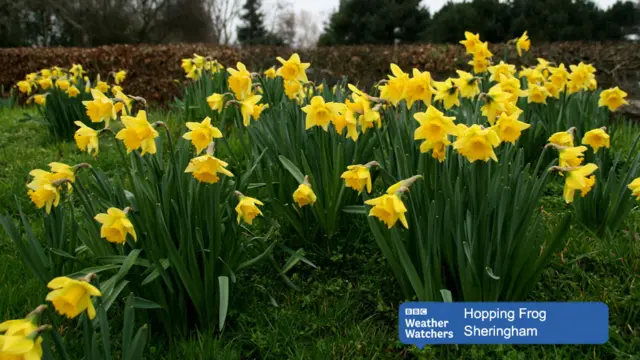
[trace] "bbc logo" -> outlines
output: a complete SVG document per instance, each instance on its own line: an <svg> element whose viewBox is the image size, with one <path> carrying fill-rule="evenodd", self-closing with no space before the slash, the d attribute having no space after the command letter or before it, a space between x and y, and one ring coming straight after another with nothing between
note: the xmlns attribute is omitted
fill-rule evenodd
<svg viewBox="0 0 640 360"><path fill-rule="evenodd" d="M427 315L427 309L425 308L406 308L405 311L405 315Z"/></svg>

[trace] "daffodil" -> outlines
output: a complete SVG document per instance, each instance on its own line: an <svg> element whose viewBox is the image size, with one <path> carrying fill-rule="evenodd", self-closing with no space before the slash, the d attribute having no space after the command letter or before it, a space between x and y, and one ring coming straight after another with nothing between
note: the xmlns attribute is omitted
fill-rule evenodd
<svg viewBox="0 0 640 360"><path fill-rule="evenodd" d="M542 73L541 71L540 71L536 68L523 68L518 74L520 78L526 78L528 84L540 84L544 82L545 78Z"/></svg>
<svg viewBox="0 0 640 360"><path fill-rule="evenodd" d="M72 85L67 89L66 93L68 97L73 98L77 97L80 93L80 92L76 86Z"/></svg>
<svg viewBox="0 0 640 360"><path fill-rule="evenodd" d="M476 47L480 45L482 43L480 39L480 35L478 34L474 34L468 31L465 31L464 36L465 34L465 40L461 40L459 43L465 46L466 52L468 54L472 54L476 51Z"/></svg>
<svg viewBox="0 0 640 360"><path fill-rule="evenodd" d="M214 93L206 98L206 101L210 108L215 111L216 110L220 113L221 113L224 107L224 94L222 94Z"/></svg>
<svg viewBox="0 0 640 360"><path fill-rule="evenodd" d="M561 64L557 67L548 67L551 74L548 79L562 91L568 81L569 73L566 69L564 64Z"/></svg>
<svg viewBox="0 0 640 360"><path fill-rule="evenodd" d="M109 91L110 87L106 82L102 81L98 81L95 87L97 90L103 93L107 93Z"/></svg>
<svg viewBox="0 0 640 360"><path fill-rule="evenodd" d="M508 78L513 77L516 71L516 69L514 65L503 62L505 61L500 61L500 63L496 65L488 67L488 69L491 75L489 81L497 81L500 79L500 75L504 75Z"/></svg>
<svg viewBox="0 0 640 360"><path fill-rule="evenodd" d="M500 138L492 128L485 129L479 125L475 124L466 129L463 133L458 136L457 140L453 143L453 147L462 155L467 158L470 162L474 162L478 160L487 161L491 159L498 162L494 149L496 147L500 144Z"/></svg>
<svg viewBox="0 0 640 360"><path fill-rule="evenodd" d="M53 83L51 78L43 78L38 81L38 85L44 90L46 90L53 87Z"/></svg>
<svg viewBox="0 0 640 360"><path fill-rule="evenodd" d="M501 141L515 143L517 139L521 136L522 131L529 128L530 124L525 123L518 120L517 116L509 115L502 113L498 119L496 123L495 129Z"/></svg>
<svg viewBox="0 0 640 360"><path fill-rule="evenodd" d="M78 148L82 151L86 151L87 153L97 155L99 150L98 132L79 121L75 121L74 124L80 128L75 132L74 137Z"/></svg>
<svg viewBox="0 0 640 360"><path fill-rule="evenodd" d="M568 76L569 83L568 87L573 88L573 90L588 90L591 84L595 83L595 68L591 65L581 62L577 65L570 65L571 72Z"/></svg>
<svg viewBox="0 0 640 360"><path fill-rule="evenodd" d="M459 70L455 70L460 78L453 80L460 92L460 95L464 98L472 98L480 93L479 83L479 79L467 72Z"/></svg>
<svg viewBox="0 0 640 360"><path fill-rule="evenodd" d="M301 208L307 205L312 205L316 202L317 198L311 187L311 185L308 180L308 177L305 177L305 182L299 185L297 189L294 191L293 196L294 201L298 204Z"/></svg>
<svg viewBox="0 0 640 360"><path fill-rule="evenodd" d="M639 177L635 179L628 185L628 188L632 191L632 195L636 197L638 201L639 199L640 201L640 177Z"/></svg>
<svg viewBox="0 0 640 360"><path fill-rule="evenodd" d="M263 107L257 104L263 97L259 95L253 95L240 102L240 108L244 126L250 126L250 119L253 117L257 121Z"/></svg>
<svg viewBox="0 0 640 360"><path fill-rule="evenodd" d="M535 84L529 84L529 86L525 93L528 99L528 103L535 103L546 104L546 99L551 95L544 86L539 85Z"/></svg>
<svg viewBox="0 0 640 360"><path fill-rule="evenodd" d="M94 286L84 280L77 280L66 277L56 277L47 284L48 288L53 290L46 295L46 300L51 302L58 313L71 319L76 317L86 310L89 318L94 319L96 315L96 311L91 300L92 296L97 297L102 296L101 292Z"/></svg>
<svg viewBox="0 0 640 360"><path fill-rule="evenodd" d="M610 146L610 136L606 132L606 128L600 128L598 129L594 129L586 132L582 139L582 144L591 146L596 154L600 148L604 147L609 148Z"/></svg>
<svg viewBox="0 0 640 360"><path fill-rule="evenodd" d="M519 97L526 94L521 90L521 83L519 79L515 77L508 77L502 74L499 76L499 80L498 84L500 85L499 89L508 94L509 94L508 101L515 103L517 102Z"/></svg>
<svg viewBox="0 0 640 360"><path fill-rule="evenodd" d="M308 63L302 63L298 53L293 53L288 60L286 60L280 57L277 57L277 60L283 65L277 70L277 74L283 77L284 80L296 80L300 82L308 82L306 70L311 65Z"/></svg>
<svg viewBox="0 0 640 360"><path fill-rule="evenodd" d="M577 167L581 165L584 158L584 152L588 149L584 146L579 146L575 147L558 147L559 153L559 167Z"/></svg>
<svg viewBox="0 0 640 360"><path fill-rule="evenodd" d="M365 201L365 204L373 206L370 211L369 216L372 216L376 217L385 223L390 230L399 219L404 227L408 229L408 223L405 214L408 210L397 194L385 194L379 197Z"/></svg>
<svg viewBox="0 0 640 360"><path fill-rule="evenodd" d="M146 112L143 110L139 110L136 117L128 116L122 116L122 122L125 126L125 128L120 130L116 135L116 138L123 141L128 153L141 148L141 155L145 155L146 153L155 154L156 150L155 138L159 136L158 132L153 127L147 120Z"/></svg>
<svg viewBox="0 0 640 360"><path fill-rule="evenodd" d="M46 95L38 94L33 97L35 103L41 106L44 106L46 103Z"/></svg>
<svg viewBox="0 0 640 360"><path fill-rule="evenodd" d="M347 166L347 171L343 172L341 176L345 181L346 186L361 193L366 186L367 193L371 193L372 189L372 180L370 172L370 167L378 163L373 162L368 164L362 165L351 165Z"/></svg>
<svg viewBox="0 0 640 360"><path fill-rule="evenodd" d="M309 129L315 126L320 126L327 132L329 124L333 119L334 117L341 113L346 112L346 105L337 103L329 102L327 104L321 96L314 96L311 100L310 104L302 108L302 111L306 113L305 128Z"/></svg>
<svg viewBox="0 0 640 360"><path fill-rule="evenodd" d="M527 31L525 31L516 41L516 45L517 51L519 56L522 56L522 51L528 52L530 48L530 40L528 36Z"/></svg>
<svg viewBox="0 0 640 360"><path fill-rule="evenodd" d="M628 94L617 87L608 89L601 92L598 104L598 106L602 107L606 106L610 111L614 111L623 105L629 104L625 99Z"/></svg>
<svg viewBox="0 0 640 360"><path fill-rule="evenodd" d="M559 146L568 147L572 147L574 146L573 137L573 131L571 128L570 130L561 132L558 132L551 135L548 140L551 143L555 144Z"/></svg>
<svg viewBox="0 0 640 360"><path fill-rule="evenodd" d="M57 88L58 88L63 91L67 91L71 84L70 83L67 79L58 79L55 84Z"/></svg>
<svg viewBox="0 0 640 360"><path fill-rule="evenodd" d="M409 82L409 75L403 72L399 66L395 64L391 64L390 67L393 75L388 75L389 80L386 84L380 87L380 97L383 99L388 101L396 107L399 103L399 102L405 99L406 94L407 86Z"/></svg>
<svg viewBox="0 0 640 360"><path fill-rule="evenodd" d="M583 197L587 195L590 191L595 183L595 176L589 176L598 169L597 165L591 163L583 166L563 169L557 168L565 173L565 183L563 192L563 196L566 203L572 203L574 199L575 191L580 191Z"/></svg>
<svg viewBox="0 0 640 360"><path fill-rule="evenodd" d="M271 67L265 71L264 72L263 74L268 78L271 79L275 78L277 74L276 71L275 67Z"/></svg>
<svg viewBox="0 0 640 360"><path fill-rule="evenodd" d="M390 230L396 223L399 220L404 227L408 229L408 223L405 215L407 210L399 195L407 191L413 182L422 177L423 176L414 176L410 178L400 181L387 189L387 193L377 198L376 198L365 201L365 204L373 206L372 207L368 215L376 217L387 225Z"/></svg>
<svg viewBox="0 0 640 360"><path fill-rule="evenodd" d="M185 173L192 173L195 179L201 182L212 184L217 183L220 179L218 174L222 174L231 177L235 176L230 171L226 169L227 163L207 153L207 154L191 159L189 166L185 169Z"/></svg>
<svg viewBox="0 0 640 360"><path fill-rule="evenodd" d="M362 103L363 109L363 113L358 118L361 128L363 132L370 128L374 128L376 125L379 129L382 125L380 113L376 109L371 107L369 101L365 100Z"/></svg>
<svg viewBox="0 0 640 360"><path fill-rule="evenodd" d="M487 71L489 67L490 63L488 59L483 57L474 57L470 62L469 60L468 64L473 66L473 70L475 74L481 74Z"/></svg>
<svg viewBox="0 0 640 360"><path fill-rule="evenodd" d="M484 104L481 108L482 114L487 117L488 120L491 125L494 125L498 117L501 113L506 111L506 104L509 100L511 95L503 91L500 84L496 84L483 96Z"/></svg>
<svg viewBox="0 0 640 360"><path fill-rule="evenodd" d="M440 162L444 161L446 157L446 147L452 143L445 137L438 141L433 142L426 140L420 145L420 152L425 153L431 151L432 157Z"/></svg>
<svg viewBox="0 0 640 360"><path fill-rule="evenodd" d="M21 80L23 81L20 81L16 84L20 92L28 95L30 94L32 90L32 86L30 82L25 80Z"/></svg>
<svg viewBox="0 0 640 360"><path fill-rule="evenodd" d="M0 336L0 359L5 359L10 360L14 359L19 360L37 360L41 359L43 354L42 345L43 339L38 335L39 330L34 323L34 315L24 319L11 320L0 323L0 334L5 333Z"/></svg>
<svg viewBox="0 0 640 360"><path fill-rule="evenodd" d="M435 101L442 101L444 105L444 108L448 110L454 106L460 106L459 94L459 90L455 83L453 79L448 79L442 82L435 82L435 86L437 90L435 97Z"/></svg>
<svg viewBox="0 0 640 360"><path fill-rule="evenodd" d="M191 141L196 148L196 153L198 154L202 152L215 138L222 138L223 136L221 132L218 128L211 125L211 117L207 117L201 122L187 122L186 125L189 130L192 130L183 135L183 138Z"/></svg>
<svg viewBox="0 0 640 360"><path fill-rule="evenodd" d="M119 85L120 84L124 81L127 75L127 72L124 70L120 70L114 74L114 80L115 84Z"/></svg>
<svg viewBox="0 0 640 360"><path fill-rule="evenodd" d="M91 94L94 100L88 101L84 101L82 102L86 108L86 112L91 121L95 123L105 121L105 127L109 128L109 122L117 116L113 101L106 96L100 91L96 89L91 89Z"/></svg>
<svg viewBox="0 0 640 360"><path fill-rule="evenodd" d="M264 205L260 200L250 197L244 195L238 192L239 202L235 209L237 216L237 222L240 223L241 219L248 224L251 225L256 216L262 215L261 210L257 207Z"/></svg>
<svg viewBox="0 0 640 360"><path fill-rule="evenodd" d="M112 207L107 210L107 213L102 213L98 214L93 218L97 221L102 224L100 233L101 237L112 243L119 244L125 244L127 233L132 237L134 241L137 241L137 236L133 225L127 216L128 209L122 210Z"/></svg>
<svg viewBox="0 0 640 360"><path fill-rule="evenodd" d="M426 140L433 143L439 142L446 138L447 136L455 133L456 129L454 122L455 117L444 116L444 114L432 106L429 106L425 112L419 112L414 114L414 119L418 121L420 125L414 132L414 140Z"/></svg>
<svg viewBox="0 0 640 360"><path fill-rule="evenodd" d="M0 359L7 360L37 360L41 359L43 354L42 347L42 337L37 336L37 332L36 334L27 336L22 334L18 335L0 335ZM32 333L36 332L35 328Z"/></svg>
<svg viewBox="0 0 640 360"><path fill-rule="evenodd" d="M428 106L431 102L432 97L436 90L432 86L432 81L430 73L427 71L421 72L417 69L413 69L413 77L407 82L406 89L407 106L410 108L415 101L421 101Z"/></svg>
<svg viewBox="0 0 640 360"><path fill-rule="evenodd" d="M236 99L242 101L246 99L252 95L252 84L251 75L243 63L239 62L237 64L237 70L232 68L228 68L227 70L231 75L229 76L228 83L229 86L235 95Z"/></svg>
<svg viewBox="0 0 640 360"><path fill-rule="evenodd" d="M295 80L285 80L284 83L285 93L288 98L292 100L298 99L304 96L302 85L299 81Z"/></svg>

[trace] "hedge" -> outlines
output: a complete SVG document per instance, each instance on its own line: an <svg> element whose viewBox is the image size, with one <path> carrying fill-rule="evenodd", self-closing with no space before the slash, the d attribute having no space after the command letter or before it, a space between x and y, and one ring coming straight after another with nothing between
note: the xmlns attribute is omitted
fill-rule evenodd
<svg viewBox="0 0 640 360"><path fill-rule="evenodd" d="M55 65L68 68L72 63L81 63L93 78L98 72L104 76L112 71L124 68L130 73L124 85L126 93L138 95L158 104L166 104L179 94L180 83L185 80L179 61L195 53L216 58L225 66L233 66L238 61L242 61L252 70L265 69L276 64L276 56L288 57L294 50L288 48L266 47L235 48L206 44L173 44L169 45L118 45L93 48L16 48L0 49L0 84L6 88L23 79L26 73ZM469 69L463 45L426 45L322 47L298 51L304 61L311 62L310 80L325 78L332 81L344 76L364 86L369 86L389 72L389 63L394 62L407 71L414 67L432 72L437 79L454 74L456 68ZM597 43L565 42L546 44L532 44L532 51L519 60L512 49L508 60L519 65L533 65L538 57L568 64L583 61L594 64L598 70L598 79L603 86L619 85L631 93L637 93L638 73L640 69L640 44L621 42ZM490 47L496 61L504 57L504 44L495 44Z"/></svg>

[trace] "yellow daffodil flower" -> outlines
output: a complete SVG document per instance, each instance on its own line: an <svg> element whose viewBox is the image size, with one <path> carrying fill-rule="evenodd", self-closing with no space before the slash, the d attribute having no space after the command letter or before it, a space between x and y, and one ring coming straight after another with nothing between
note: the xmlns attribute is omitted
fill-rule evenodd
<svg viewBox="0 0 640 360"><path fill-rule="evenodd" d="M544 86L539 85L535 84L528 84L528 89L524 92L528 99L528 103L535 103L546 104L546 99L551 95Z"/></svg>
<svg viewBox="0 0 640 360"><path fill-rule="evenodd" d="M628 185L628 188L632 191L632 195L636 197L638 201L639 199L640 201L640 177L639 177L635 179Z"/></svg>
<svg viewBox="0 0 640 360"><path fill-rule="evenodd" d="M465 31L464 36L465 34L465 40L463 40L459 41L459 43L465 46L466 52L468 54L472 54L476 51L476 47L480 45L482 43L480 39L480 35L478 34L474 34L468 31Z"/></svg>
<svg viewBox="0 0 640 360"><path fill-rule="evenodd" d="M523 51L528 52L530 48L530 40L528 36L527 31L525 31L516 41L516 46L518 55L521 56Z"/></svg>
<svg viewBox="0 0 640 360"><path fill-rule="evenodd" d="M56 277L47 284L48 288L53 290L46 295L46 300L51 302L58 313L71 319L76 317L86 310L89 318L94 319L96 315L96 311L91 300L91 296L102 296L101 292L97 288L86 281L80 280L76 280L66 277Z"/></svg>
<svg viewBox="0 0 640 360"><path fill-rule="evenodd" d="M380 97L383 99L388 101L396 107L399 103L399 102L405 99L407 87L409 80L409 75L401 70L399 66L395 64L391 64L390 67L393 75L388 75L389 80L386 84L380 87Z"/></svg>
<svg viewBox="0 0 640 360"><path fill-rule="evenodd" d="M563 171L566 179L563 192L563 196L566 203L573 203L575 191L580 191L582 197L586 196L590 191L595 183L595 176L589 176L598 169L597 165L591 163L580 167L573 168L569 168Z"/></svg>
<svg viewBox="0 0 640 360"><path fill-rule="evenodd" d="M277 59L282 65L277 71L277 75L282 76L284 80L296 80L304 83L308 82L306 70L311 65L308 63L302 63L298 53L293 53L287 61L281 57L277 57Z"/></svg>
<svg viewBox="0 0 640 360"><path fill-rule="evenodd" d="M133 225L127 216L127 208L125 211L112 207L107 210L107 213L102 213L98 214L93 218L97 221L102 224L100 233L101 237L112 243L119 244L124 244L126 240L126 235L128 234L132 237L134 241L137 241L137 236Z"/></svg>
<svg viewBox="0 0 640 360"><path fill-rule="evenodd" d="M413 69L413 77L407 82L406 89L407 106L410 108L414 102L421 101L427 105L431 104L432 97L436 90L432 86L432 81L430 73L427 71L421 72L417 69Z"/></svg>
<svg viewBox="0 0 640 360"><path fill-rule="evenodd" d="M455 134L456 128L454 123L455 117L448 117L434 107L429 105L426 112L419 112L414 114L414 119L418 121L420 125L414 132L414 140L426 140L433 143L439 142L446 138L449 135Z"/></svg>
<svg viewBox="0 0 640 360"><path fill-rule="evenodd" d="M38 94L33 97L35 103L41 106L45 106L46 102L46 95Z"/></svg>
<svg viewBox="0 0 640 360"><path fill-rule="evenodd" d="M600 128L598 129L594 129L586 132L582 139L582 144L591 146L596 154L600 148L604 147L609 148L610 146L610 136L606 132L606 128Z"/></svg>
<svg viewBox="0 0 640 360"><path fill-rule="evenodd" d="M598 104L598 106L602 107L606 106L610 111L614 111L623 105L627 105L629 103L624 99L628 94L617 87L608 89L601 92Z"/></svg>
<svg viewBox="0 0 640 360"><path fill-rule="evenodd" d="M275 78L277 74L276 71L275 67L271 67L265 71L264 72L263 74L268 78L271 79Z"/></svg>
<svg viewBox="0 0 640 360"><path fill-rule="evenodd" d="M454 106L460 106L459 94L459 90L455 83L454 79L448 79L443 82L435 82L435 86L437 90L435 97L435 101L443 101L444 105L444 108L448 110Z"/></svg>
<svg viewBox="0 0 640 360"><path fill-rule="evenodd" d="M183 138L191 141L196 148L196 153L198 154L205 150L210 143L216 138L222 138L223 136L221 132L218 128L211 125L211 117L207 117L201 122L187 122L186 125L189 130L192 130L183 135Z"/></svg>
<svg viewBox="0 0 640 360"><path fill-rule="evenodd" d="M67 89L66 93L69 98L73 98L77 97L80 93L80 92L76 86L72 85Z"/></svg>
<svg viewBox="0 0 640 360"><path fill-rule="evenodd" d="M98 132L79 121L75 121L74 124L80 128L75 132L74 137L78 148L82 151L86 151L87 153L97 155L99 151L99 145Z"/></svg>
<svg viewBox="0 0 640 360"><path fill-rule="evenodd" d="M457 140L453 143L453 147L462 155L468 159L472 163L478 160L487 161L491 159L497 162L498 160L493 149L500 144L500 138L492 128L485 129L475 123L458 136Z"/></svg>
<svg viewBox="0 0 640 360"><path fill-rule="evenodd" d="M194 178L201 182L213 184L220 180L218 173L231 177L235 176L230 171L226 169L227 163L209 154L207 154L191 159L189 166L185 169L185 173L193 173Z"/></svg>
<svg viewBox="0 0 640 360"><path fill-rule="evenodd" d="M116 112L113 101L107 97L99 90L95 89L91 89L91 94L94 100L88 101L84 101L82 102L86 108L86 112L91 121L95 123L105 121L105 127L109 127L110 120L115 119L117 115Z"/></svg>
<svg viewBox="0 0 640 360"><path fill-rule="evenodd" d="M120 70L114 74L114 81L116 85L118 85L120 84L126 79L127 73L125 70Z"/></svg>
<svg viewBox="0 0 640 360"><path fill-rule="evenodd" d="M227 71L231 74L228 79L228 84L231 89L235 95L237 100L242 101L246 99L252 95L252 84L251 75L243 63L239 62L237 64L237 70L232 68L228 68Z"/></svg>
<svg viewBox="0 0 640 360"><path fill-rule="evenodd" d="M479 83L479 79L467 72L459 70L455 70L460 78L453 80L455 84L458 88L460 92L460 95L464 98L472 98L480 93Z"/></svg>
<svg viewBox="0 0 640 360"><path fill-rule="evenodd" d="M505 142L509 142L515 144L516 140L520 137L522 131L529 128L530 124L525 123L518 120L517 116L511 115L507 115L506 113L502 113L496 122L495 129L501 141Z"/></svg>
<svg viewBox="0 0 640 360"><path fill-rule="evenodd" d="M374 163L370 163L363 165L351 165L347 166L347 170L341 174L341 178L345 180L346 186L361 193L366 186L367 193L371 193L372 189L372 180L370 172L370 166L374 165Z"/></svg>
<svg viewBox="0 0 640 360"><path fill-rule="evenodd" d="M499 81L501 74L509 78L513 77L516 71L515 65L505 63L504 61L500 61L500 63L496 65L488 67L488 69L491 75L489 81Z"/></svg>
<svg viewBox="0 0 640 360"><path fill-rule="evenodd" d="M220 114L224 108L224 95L222 94L214 93L206 98L206 101L210 108L215 111L216 109Z"/></svg>
<svg viewBox="0 0 640 360"><path fill-rule="evenodd" d="M262 215L261 210L257 207L264 205L260 200L240 194L239 197L239 202L235 209L237 213L237 222L240 223L241 219L248 224L251 225L253 221L258 215Z"/></svg>
<svg viewBox="0 0 640 360"><path fill-rule="evenodd" d="M156 150L155 138L159 136L158 132L153 127L147 120L146 112L143 110L139 110L136 117L128 116L122 116L121 118L125 128L120 130L116 135L116 138L123 141L128 153L141 148L141 155L145 155L146 153L155 154Z"/></svg>
<svg viewBox="0 0 640 360"><path fill-rule="evenodd" d="M294 191L293 196L294 201L298 204L301 208L307 205L312 205L316 202L317 198L311 187L310 183L308 181L308 177L305 177L305 182L299 185L299 187Z"/></svg>
<svg viewBox="0 0 640 360"><path fill-rule="evenodd" d="M346 105L344 104L329 102L327 104L321 96L314 96L311 100L310 104L302 108L302 111L306 113L305 126L306 129L310 129L314 126L321 126L326 132L328 129L329 123L338 115L346 112Z"/></svg>
<svg viewBox="0 0 640 360"><path fill-rule="evenodd" d="M257 121L260 114L263 109L263 105L256 105L263 97L259 95L253 95L240 102L240 108L244 126L250 126L250 120L252 117Z"/></svg>
<svg viewBox="0 0 640 360"><path fill-rule="evenodd" d="M573 137L573 132L571 129L568 131L562 132L558 132L551 135L548 140L551 143L564 147L572 147L574 146Z"/></svg>

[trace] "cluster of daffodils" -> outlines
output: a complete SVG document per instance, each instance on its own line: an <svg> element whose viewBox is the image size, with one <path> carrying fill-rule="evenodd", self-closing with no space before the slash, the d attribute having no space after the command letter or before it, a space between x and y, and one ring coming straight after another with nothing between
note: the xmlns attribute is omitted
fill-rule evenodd
<svg viewBox="0 0 640 360"><path fill-rule="evenodd" d="M216 73L223 70L224 68L217 60L211 59L206 58L197 54L194 54L193 58L186 58L182 59L181 66L185 73L186 78L193 80L197 80L201 78L205 73L212 74Z"/></svg>
<svg viewBox="0 0 640 360"><path fill-rule="evenodd" d="M582 165L584 154L587 150L587 146L574 146L574 135L575 127L568 130L569 131L554 133L548 140L549 142L548 147L552 147L558 150L559 156L558 166L551 167L551 170L558 171L565 177L565 184L563 194L566 203L571 203L574 199L575 192L580 191L581 196L584 197L589 193L595 184L596 180L594 173L599 167L592 163ZM590 146L596 154L599 149L605 147L610 148L610 137L606 132L606 128L592 129L584 134L581 144Z"/></svg>
<svg viewBox="0 0 640 360"><path fill-rule="evenodd" d="M6 321L0 324L0 359L14 359L37 360L41 359L43 355L42 345L43 341L42 334L51 329L51 325L40 323L41 314L47 309L47 305L41 305L24 318ZM79 279L73 279L66 277L55 278L48 283L48 287L51 291L46 295L46 300L51 303L56 311L61 315L71 319L75 318L86 311L88 318L95 319L96 311L91 298L102 296L101 291L90 283L95 275L91 274Z"/></svg>
<svg viewBox="0 0 640 360"><path fill-rule="evenodd" d="M85 72L81 64L73 64L70 69L66 69L55 66L51 68L46 68L39 71L27 74L24 80L17 82L16 86L20 93L30 96L27 101L28 103L33 102L41 106L45 106L46 102L46 98L52 89L57 89L65 93L68 98L78 98L83 92L89 94L92 89L92 84ZM103 93L107 93L111 90L113 94L121 93L122 89L121 85L125 79L127 74L125 70L110 73L114 81L111 85L105 81L101 80L98 74L93 88Z"/></svg>

